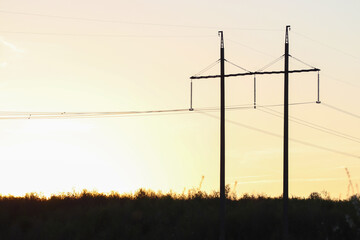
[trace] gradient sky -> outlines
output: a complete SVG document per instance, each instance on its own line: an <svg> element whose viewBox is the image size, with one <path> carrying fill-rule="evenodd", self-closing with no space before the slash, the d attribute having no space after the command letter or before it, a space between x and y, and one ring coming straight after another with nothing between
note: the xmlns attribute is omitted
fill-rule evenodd
<svg viewBox="0 0 360 240"><path fill-rule="evenodd" d="M190 77L219 59L219 43L218 30L224 30L226 59L249 70L255 71L284 54L284 31L286 25L291 25L290 38L290 54L321 70L321 99L324 104L292 105L289 115L360 139L359 117L360 81L357 73L360 63L360 30L359 1L211 1L176 1L155 0L151 1L79 0L75 1L43 0L1 0L0 7L0 111L41 112L89 112L180 109L189 107ZM27 192L41 192L46 195L86 188L90 190L131 192L141 187L155 190L180 192L197 187L204 175L202 190L210 191L219 189L219 114L215 112L204 113L191 112L182 114L157 114L128 117L106 118L41 120L37 119L11 120L0 119L0 151L1 155L0 194L22 195ZM227 112L226 139L226 182L239 193L264 193L274 197L282 194L282 139L250 128L254 128L282 135L282 119L259 110L243 109ZM349 168L355 192L360 179L359 140L353 141L290 122L290 138L330 149L331 151L290 141L290 196L306 196L315 191L328 191L333 198L347 197L348 181L345 168ZM290 75L290 102L316 102L316 73ZM257 76L257 99L259 105L281 104L283 97L283 76ZM226 79L226 105L253 104L253 77ZM219 106L219 80L194 80L194 109ZM241 70L227 63L226 73L235 73ZM309 68L291 59L290 68ZM268 70L283 70L283 62L279 62ZM218 74L218 66L203 74ZM327 106L334 106L352 114L343 113ZM282 114L282 107L270 108Z"/></svg>

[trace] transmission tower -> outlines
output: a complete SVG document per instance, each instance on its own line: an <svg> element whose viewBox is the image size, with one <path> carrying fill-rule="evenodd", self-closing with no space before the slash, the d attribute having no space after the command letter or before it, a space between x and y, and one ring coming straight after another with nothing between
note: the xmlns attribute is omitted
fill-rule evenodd
<svg viewBox="0 0 360 240"><path fill-rule="evenodd" d="M219 234L219 240L225 240L226 234L226 228L225 224L226 216L226 209L225 202L226 204L225 185L225 78L241 76L254 75L254 108L256 108L256 75L280 74L284 74L284 118L283 141L283 239L288 240L288 195L288 160L289 124L289 73L318 72L318 97L316 103L320 103L319 94L319 73L320 69L316 68L293 70L289 70L289 34L290 26L286 26L285 39L284 69L284 71L260 71L240 73L225 74L225 62L226 60L224 56L224 36L223 31L219 31L218 33L220 37L220 75L194 76L190 77L191 80L190 111L193 111L192 94L192 79L201 79L220 78L220 208L219 227L220 225Z"/></svg>

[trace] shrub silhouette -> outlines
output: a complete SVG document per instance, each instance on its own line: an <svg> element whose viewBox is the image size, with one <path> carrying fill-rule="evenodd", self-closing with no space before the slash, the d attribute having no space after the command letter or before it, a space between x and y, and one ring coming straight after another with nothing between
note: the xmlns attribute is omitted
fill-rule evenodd
<svg viewBox="0 0 360 240"><path fill-rule="evenodd" d="M70 239L197 239L218 239L219 193L213 192L209 194L198 189L190 189L187 194L163 193L144 189L140 189L134 194L125 194L121 195L115 192L108 194L90 192L85 190L80 193L66 193L45 198L33 192L22 197L0 196L0 239ZM318 193L313 193L307 198L291 198L289 201L290 239L359 239L360 213L359 196L354 196L350 199L342 201L323 197ZM227 239L281 239L282 198L272 198L262 195L246 195L238 197L232 195L227 200ZM230 188L226 189L228 196Z"/></svg>

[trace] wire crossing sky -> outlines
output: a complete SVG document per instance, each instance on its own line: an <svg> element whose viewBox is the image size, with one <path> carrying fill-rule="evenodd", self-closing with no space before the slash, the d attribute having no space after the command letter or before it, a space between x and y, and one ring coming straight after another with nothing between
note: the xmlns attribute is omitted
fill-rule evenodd
<svg viewBox="0 0 360 240"><path fill-rule="evenodd" d="M359 69L360 49L360 33L355 26L360 20L358 13L360 5L357 1L306 1L291 3L283 1L195 1L170 2L159 0L149 2L140 0L125 3L113 0L97 1L45 1L3 0L0 9L0 149L3 154L0 181L12 184L0 185L0 194L22 195L27 192L41 192L45 194L84 189L106 191L132 192L139 188L150 188L154 190L182 192L197 186L204 175L202 188L206 191L218 190L219 124L220 87L217 79L193 80L193 111L189 111L190 93L190 75L219 75L219 30L224 31L226 74L284 70L284 31L286 25L291 25L290 38L290 70L316 67L320 69L320 104L314 104L317 99L317 73L295 74L290 75L290 139L289 173L290 178L290 195L307 196L312 192L328 191L333 198L346 197L348 182L346 167L356 185L360 173L359 150L360 135L359 122L359 78L354 69ZM282 147L283 75L273 76L256 75L256 93L257 109L253 108L253 76L226 79L226 116L229 123L226 128L227 184L238 182L235 191L240 195L246 193L262 193L278 197L282 191Z"/></svg>

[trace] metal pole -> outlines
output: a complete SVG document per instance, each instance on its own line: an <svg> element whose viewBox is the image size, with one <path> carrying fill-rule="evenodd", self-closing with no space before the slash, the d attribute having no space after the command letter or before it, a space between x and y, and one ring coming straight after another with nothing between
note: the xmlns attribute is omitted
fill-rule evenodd
<svg viewBox="0 0 360 240"><path fill-rule="evenodd" d="M191 79L190 90L190 106L189 111L193 111L194 110L192 106L192 97L193 93L192 95L193 87L193 83Z"/></svg>
<svg viewBox="0 0 360 240"><path fill-rule="evenodd" d="M256 109L256 75L254 75L254 109Z"/></svg>
<svg viewBox="0 0 360 240"><path fill-rule="evenodd" d="M220 80L221 110L220 133L220 240L225 240L225 202L226 198L225 193L225 67L224 48L223 31L219 31L219 36L221 37L220 54Z"/></svg>
<svg viewBox="0 0 360 240"><path fill-rule="evenodd" d="M317 81L318 85L317 87L318 87L317 91L318 95L317 98L318 96L316 103L319 104L321 103L320 98L320 83L319 70L318 73L318 83Z"/></svg>
<svg viewBox="0 0 360 240"><path fill-rule="evenodd" d="M288 225L289 227L288 220L288 115L289 101L288 103L289 97L289 77L288 79L289 73L289 44L288 31L290 30L290 26L286 26L285 47L285 58L284 89L284 128L283 151L283 161L284 159L283 168L283 239L286 240L288 239Z"/></svg>

